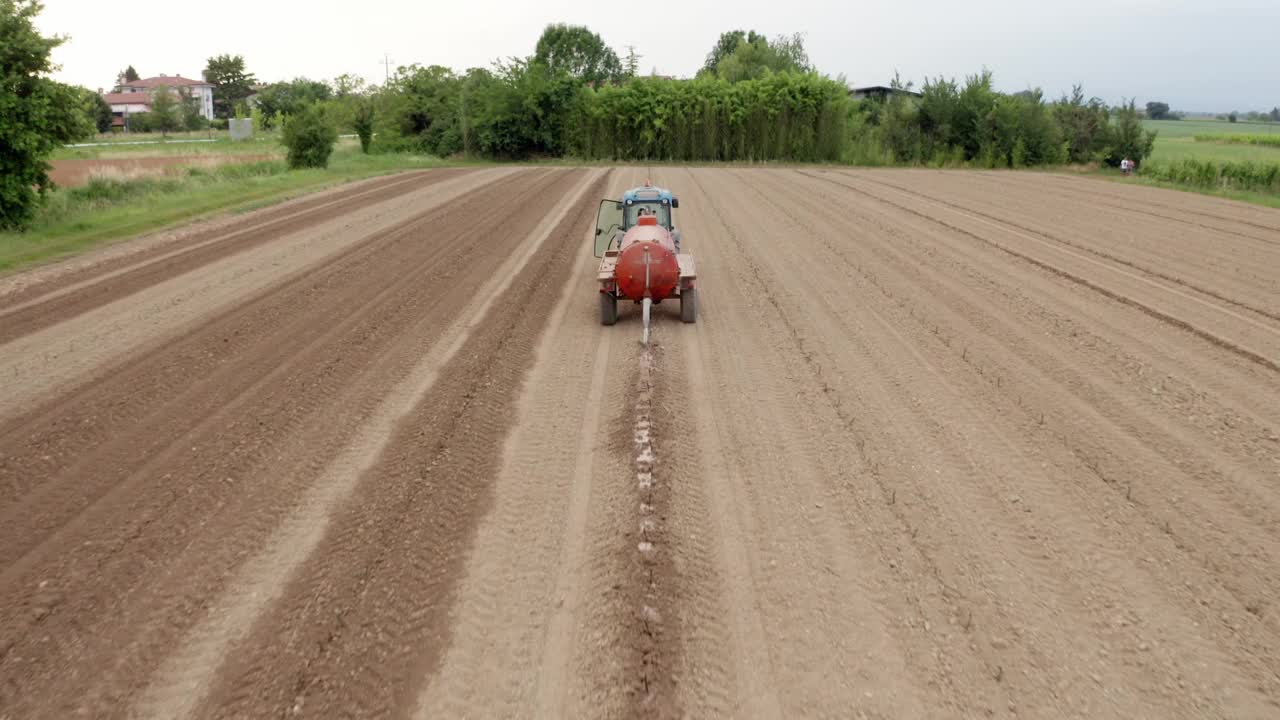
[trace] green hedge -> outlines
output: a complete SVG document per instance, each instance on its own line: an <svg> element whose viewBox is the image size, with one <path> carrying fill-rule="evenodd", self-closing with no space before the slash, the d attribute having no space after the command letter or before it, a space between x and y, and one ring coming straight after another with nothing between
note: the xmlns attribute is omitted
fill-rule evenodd
<svg viewBox="0 0 1280 720"><path fill-rule="evenodd" d="M572 143L575 153L587 159L690 161L840 161L848 139L847 126L850 104L844 85L816 74L779 73L735 83L707 77L690 80L636 78L622 85L583 90Z"/></svg>

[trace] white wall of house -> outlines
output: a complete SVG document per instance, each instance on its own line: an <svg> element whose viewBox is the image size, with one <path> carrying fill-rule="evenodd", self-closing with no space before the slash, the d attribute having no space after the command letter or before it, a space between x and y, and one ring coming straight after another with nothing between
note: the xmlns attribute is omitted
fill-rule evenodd
<svg viewBox="0 0 1280 720"><path fill-rule="evenodd" d="M185 90L198 100L201 113L206 119L213 119L214 115L213 100L213 86L206 84L174 86L170 88L176 93L180 93ZM138 87L123 86L118 89L123 93L151 93L153 89ZM130 108L130 113L137 112Z"/></svg>
<svg viewBox="0 0 1280 720"><path fill-rule="evenodd" d="M112 113L124 113L130 115L147 112L151 109L148 105L141 103L130 103L126 104L111 104Z"/></svg>
<svg viewBox="0 0 1280 720"><path fill-rule="evenodd" d="M199 99L201 111L206 119L213 119L213 86L209 85L200 85L191 87L192 95Z"/></svg>

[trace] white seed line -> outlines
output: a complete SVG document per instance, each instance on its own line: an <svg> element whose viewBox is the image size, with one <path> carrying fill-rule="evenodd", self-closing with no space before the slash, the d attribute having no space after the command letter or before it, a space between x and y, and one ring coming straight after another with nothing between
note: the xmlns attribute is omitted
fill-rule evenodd
<svg viewBox="0 0 1280 720"><path fill-rule="evenodd" d="M651 563L656 559L657 548L655 543L658 526L654 513L654 494L657 481L652 472L658 461L653 447L651 432L652 428L651 411L652 405L654 361L650 345L645 345L639 359L638 398L635 406L636 414L633 437L636 454L635 460L636 476L640 496L639 509L639 527L640 539L637 548L644 562ZM641 615L646 623L657 623L661 619L655 606L642 601Z"/></svg>

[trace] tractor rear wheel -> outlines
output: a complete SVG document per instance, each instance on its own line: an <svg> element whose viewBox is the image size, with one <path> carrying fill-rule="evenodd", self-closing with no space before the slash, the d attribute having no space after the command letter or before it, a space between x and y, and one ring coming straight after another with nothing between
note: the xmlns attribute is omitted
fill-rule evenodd
<svg viewBox="0 0 1280 720"><path fill-rule="evenodd" d="M695 323L697 315L697 292L695 288L689 288L682 291L680 296L681 302L681 318L684 323Z"/></svg>
<svg viewBox="0 0 1280 720"><path fill-rule="evenodd" d="M616 323L618 315L617 300L616 296L611 293L605 292L600 292L599 296L601 324L607 326L611 326Z"/></svg>

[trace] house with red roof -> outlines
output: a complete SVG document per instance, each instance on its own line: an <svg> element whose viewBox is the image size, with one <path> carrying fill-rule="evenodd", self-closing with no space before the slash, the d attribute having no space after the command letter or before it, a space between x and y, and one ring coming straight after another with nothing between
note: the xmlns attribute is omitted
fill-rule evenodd
<svg viewBox="0 0 1280 720"><path fill-rule="evenodd" d="M130 115L150 111L152 94L159 87L169 87L176 95L185 93L197 99L201 113L207 119L213 119L213 94L214 86L202 80L194 80L180 76L163 75L124 83L115 88L113 92L103 94L103 98L111 106L114 117L113 126L118 127L127 126L127 119Z"/></svg>

